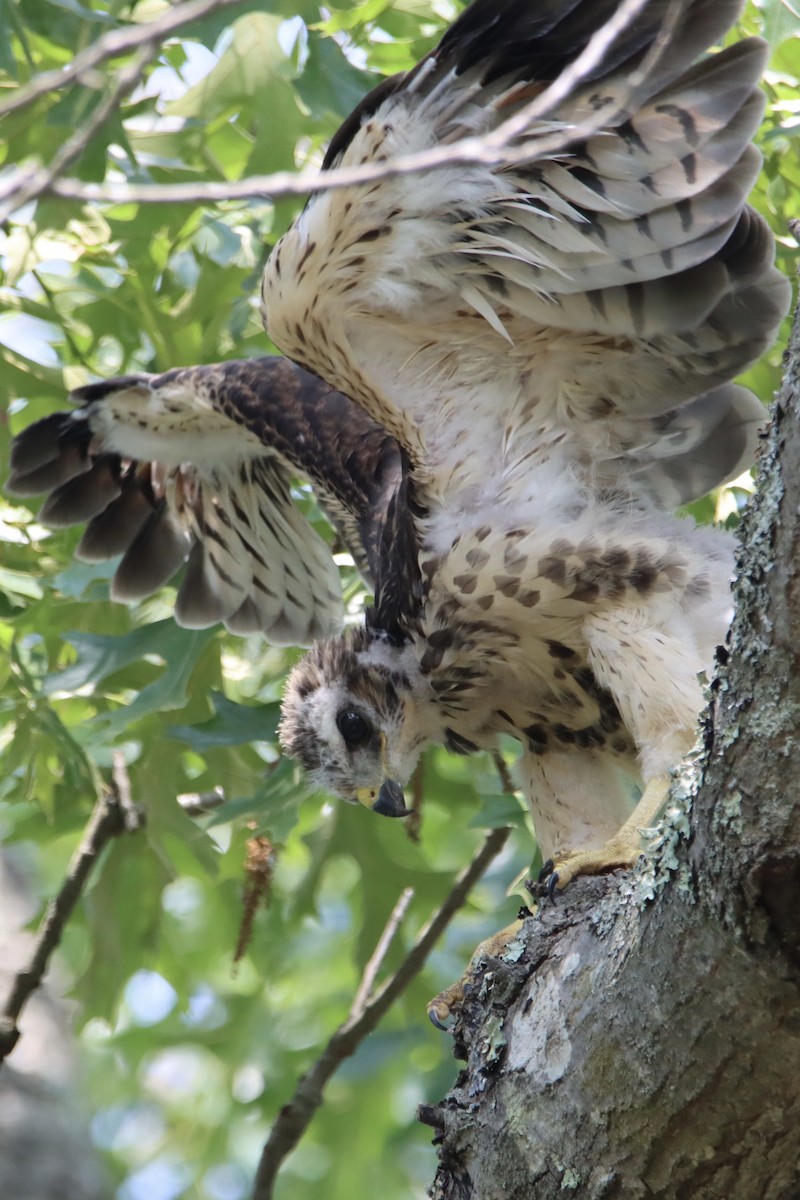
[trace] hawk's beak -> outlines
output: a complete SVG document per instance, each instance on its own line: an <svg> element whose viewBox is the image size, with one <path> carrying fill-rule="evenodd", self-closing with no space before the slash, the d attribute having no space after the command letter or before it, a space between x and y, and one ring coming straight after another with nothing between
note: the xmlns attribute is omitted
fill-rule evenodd
<svg viewBox="0 0 800 1200"><path fill-rule="evenodd" d="M409 815L410 811L406 806L402 789L396 782L386 778L376 795L375 789L369 788L360 788L356 793L356 797L359 803L384 816L397 817L403 817Z"/></svg>

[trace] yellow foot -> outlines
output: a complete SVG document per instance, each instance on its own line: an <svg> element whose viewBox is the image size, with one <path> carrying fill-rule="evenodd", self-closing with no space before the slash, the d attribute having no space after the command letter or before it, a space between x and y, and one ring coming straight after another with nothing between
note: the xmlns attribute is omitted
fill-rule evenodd
<svg viewBox="0 0 800 1200"><path fill-rule="evenodd" d="M642 852L642 830L652 826L656 820L668 797L671 781L669 776L660 776L649 780L634 811L616 835L599 848L557 854L545 864L539 877L539 882L545 885L548 894L552 897L556 889L561 890L578 875L600 874L613 869L634 867Z"/></svg>
<svg viewBox="0 0 800 1200"><path fill-rule="evenodd" d="M597 849L575 851L559 855L545 863L539 876L539 882L544 885L551 898L556 890L563 890L576 876L601 874L614 869L633 867L642 853L641 838L637 830L623 837L622 832Z"/></svg>
<svg viewBox="0 0 800 1200"><path fill-rule="evenodd" d="M490 957L499 957L504 949L517 935L522 927L522 920L518 919L502 930L480 943L474 952L463 976L431 1000L427 1007L429 1019L437 1028L446 1031L453 1022L455 1011L463 1002L466 986L471 983L480 962Z"/></svg>

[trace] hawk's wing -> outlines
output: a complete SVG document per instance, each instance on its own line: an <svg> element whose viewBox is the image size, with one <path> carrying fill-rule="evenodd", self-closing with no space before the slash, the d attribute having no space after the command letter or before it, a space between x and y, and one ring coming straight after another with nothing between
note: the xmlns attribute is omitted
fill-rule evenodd
<svg viewBox="0 0 800 1200"><path fill-rule="evenodd" d="M82 387L72 394L78 410L56 413L28 427L14 442L9 490L21 495L49 492L40 517L54 526L89 522L76 553L91 562L123 555L112 582L112 597L132 601L151 594L187 563L176 601L176 619L192 628L222 621L237 634L261 630L275 643L305 644L338 628L343 617L339 576L329 548L292 503L290 488L293 475L308 478L366 578L374 582L382 573L384 526L393 521L402 474L398 445L357 406L283 358L268 358L178 369L159 375L133 375Z"/></svg>
<svg viewBox="0 0 800 1200"><path fill-rule="evenodd" d="M459 165L316 195L274 252L265 272L263 296L269 334L284 351L351 395L407 449L419 481L452 508L493 486L530 487L535 467L558 454L572 472L597 486L639 492L668 507L695 498L747 466L762 409L752 394L729 383L767 347L788 304L789 284L773 267L773 239L763 220L744 204L761 162L750 141L763 109L757 81L764 63L764 44L754 38L700 58L738 16L740 0L651 0L605 47L579 82L561 88L568 71L619 5L613 0L475 0L429 55L408 74L383 83L363 101L332 141L325 166L346 167L447 145L469 135L490 135L539 96L540 115L522 121L503 166Z"/></svg>

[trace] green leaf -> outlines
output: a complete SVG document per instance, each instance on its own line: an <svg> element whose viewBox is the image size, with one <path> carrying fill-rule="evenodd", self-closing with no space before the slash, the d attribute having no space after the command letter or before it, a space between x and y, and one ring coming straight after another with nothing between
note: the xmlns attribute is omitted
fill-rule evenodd
<svg viewBox="0 0 800 1200"><path fill-rule="evenodd" d="M483 808L469 820L469 828L493 829L511 825L525 828L527 815L525 807L520 800L513 796L505 794L482 795Z"/></svg>
<svg viewBox="0 0 800 1200"><path fill-rule="evenodd" d="M165 681L164 695L169 695L174 685L175 692L180 692L189 665L196 660L201 650L214 635L214 630L192 631L183 629L169 618L117 637L73 632L64 635L64 640L74 647L78 656L75 664L65 670L48 675L43 684L45 694L74 691L100 682L126 666L151 656L156 658L169 668L169 679ZM169 707L180 707L177 703Z"/></svg>
<svg viewBox="0 0 800 1200"><path fill-rule="evenodd" d="M340 121L357 105L366 93L380 81L380 76L356 70L347 60L332 38L312 35L308 43L308 60L305 69L296 86L297 92L314 117L320 119L333 113Z"/></svg>
<svg viewBox="0 0 800 1200"><path fill-rule="evenodd" d="M295 77L296 69L282 48L278 35L283 22L278 16L263 12L250 12L236 20L231 29L231 40L218 62L202 80L169 106L168 110L171 115L197 119L205 123L226 112L238 102L263 94L265 88L278 78L287 82Z"/></svg>
<svg viewBox="0 0 800 1200"><path fill-rule="evenodd" d="M247 706L236 703L221 693L213 691L208 695L215 715L209 720L196 725L177 725L166 728L168 735L186 742L199 753L213 746L229 746L262 741L275 742L277 735L277 726L280 716L280 708L278 704Z"/></svg>
<svg viewBox="0 0 800 1200"><path fill-rule="evenodd" d="M209 828L246 816L256 818L258 823L256 831L266 833L275 844L283 843L297 823L299 812L299 803L304 793L297 781L297 770L294 764L284 759L270 773L263 786L251 795L235 798L216 809L210 823Z"/></svg>
<svg viewBox="0 0 800 1200"><path fill-rule="evenodd" d="M763 10L763 16L762 35L774 51L787 39L800 37L800 8L790 0L766 0Z"/></svg>

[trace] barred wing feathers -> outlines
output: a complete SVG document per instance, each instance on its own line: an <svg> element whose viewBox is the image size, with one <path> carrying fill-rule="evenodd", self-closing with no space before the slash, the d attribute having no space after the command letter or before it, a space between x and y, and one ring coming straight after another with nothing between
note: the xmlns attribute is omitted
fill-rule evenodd
<svg viewBox="0 0 800 1200"><path fill-rule="evenodd" d="M687 0L676 20L670 0L652 0L607 49L592 74L525 128L504 166L462 165L317 195L276 249L264 275L264 311L270 334L284 351L351 395L407 448L418 481L447 502L502 477L512 489L557 451L574 470L602 486L631 488L666 506L690 500L743 470L752 454L761 407L748 392L729 383L769 345L788 304L789 284L773 267L773 239L763 220L744 203L761 161L750 141L763 109L757 82L764 63L764 45L755 38L701 57L737 17L739 0ZM325 166L347 166L448 144L465 135L491 133L561 75L618 6L596 0L475 0L432 53L407 75L385 82L361 104L332 141ZM653 51L662 26L670 30L667 47ZM557 133L558 149L536 149Z"/></svg>
<svg viewBox="0 0 800 1200"><path fill-rule="evenodd" d="M79 406L74 412L59 412L30 426L14 442L9 490L22 495L49 492L40 515L53 527L88 522L76 555L91 562L123 555L112 582L111 597L125 601L139 600L160 588L186 563L176 602L176 618L187 627L204 627L221 621L235 633L261 631L275 644L306 644L339 628L343 618L339 576L329 548L295 507L290 490L293 475L311 480L319 499L370 582L380 575L383 521L401 480L398 446L354 404L284 359L267 358L123 377L77 389L70 398Z"/></svg>

